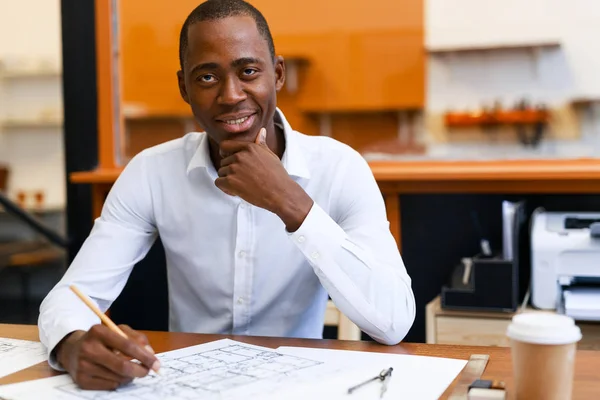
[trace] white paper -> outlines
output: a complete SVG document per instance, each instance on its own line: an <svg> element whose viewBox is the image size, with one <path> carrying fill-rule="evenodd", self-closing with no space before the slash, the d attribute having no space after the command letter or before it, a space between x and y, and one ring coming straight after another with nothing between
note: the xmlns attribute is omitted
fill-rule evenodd
<svg viewBox="0 0 600 400"><path fill-rule="evenodd" d="M284 347L275 350L225 339L156 355L161 361L161 375L149 375L114 391L85 391L78 389L69 376L65 375L12 385L0 386L0 398L10 400L125 400L258 399L262 400L329 399L362 400L379 398L381 382L374 382L348 395L348 388L376 375L383 369L394 368L384 399L405 399L418 400L437 399L444 391L466 364L466 360L334 350Z"/></svg>
<svg viewBox="0 0 600 400"><path fill-rule="evenodd" d="M46 352L42 344L38 342L14 339L6 338L0 338L0 377L6 376L44 361L47 360Z"/></svg>
<svg viewBox="0 0 600 400"><path fill-rule="evenodd" d="M465 366L468 360L409 355L322 349L289 347L281 347L276 350L281 353L318 360L325 363L334 362L345 366L344 370L333 379L328 379L314 389L314 398L356 400L379 399L381 384L378 380L368 384L348 395L346 390L377 375L383 370L392 367L393 371L387 387L384 399L434 400L439 398ZM286 400L306 398L307 392L299 396L286 396Z"/></svg>
<svg viewBox="0 0 600 400"><path fill-rule="evenodd" d="M339 366L333 367L321 361L313 360L298 356L281 354L272 349L261 347L225 339L156 355L161 361L160 375L152 374L133 382L114 391L84 391L79 389L68 375L65 375L12 385L0 386L0 398L10 400L38 400L42 398L46 400L123 400L218 399L222 400L237 399L264 399L272 395L272 398L286 398L288 391L297 385L297 392L306 384L339 371Z"/></svg>

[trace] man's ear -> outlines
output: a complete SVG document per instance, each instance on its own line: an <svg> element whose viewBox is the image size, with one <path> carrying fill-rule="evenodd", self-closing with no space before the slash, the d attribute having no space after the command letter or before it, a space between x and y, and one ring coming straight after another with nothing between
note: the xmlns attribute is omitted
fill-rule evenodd
<svg viewBox="0 0 600 400"><path fill-rule="evenodd" d="M275 68L276 86L276 90L279 91L284 86L285 80L285 65L284 60L282 56L277 56L275 59Z"/></svg>
<svg viewBox="0 0 600 400"><path fill-rule="evenodd" d="M177 73L178 83L180 94L183 99L186 103L190 104L189 97L187 91L187 89L185 83L185 79L184 74L182 70L179 70Z"/></svg>

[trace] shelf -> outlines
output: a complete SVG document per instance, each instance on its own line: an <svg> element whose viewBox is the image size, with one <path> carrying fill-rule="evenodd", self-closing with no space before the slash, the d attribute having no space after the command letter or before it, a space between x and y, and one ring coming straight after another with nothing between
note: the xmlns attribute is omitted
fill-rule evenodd
<svg viewBox="0 0 600 400"><path fill-rule="evenodd" d="M191 113L187 114L168 113L162 114L140 113L124 113L123 116L127 121L148 121L155 120L153 121L164 120L178 120L182 121L187 120L192 120L195 118Z"/></svg>
<svg viewBox="0 0 600 400"><path fill-rule="evenodd" d="M24 207L24 210L31 214L47 214L63 212L66 207L64 204L52 204L50 205L45 205L40 208L31 206ZM0 215L9 213L4 208L0 206Z"/></svg>
<svg viewBox="0 0 600 400"><path fill-rule="evenodd" d="M34 119L26 120L18 120L14 119L12 120L8 120L0 121L0 127L3 129L35 129L58 128L62 128L63 124L63 121L58 119L48 120L38 120Z"/></svg>
<svg viewBox="0 0 600 400"><path fill-rule="evenodd" d="M298 90L298 84L299 68L307 66L310 62L309 58L305 56L297 55L291 55L283 55L284 61L286 68L286 81L284 86L289 93L296 93Z"/></svg>
<svg viewBox="0 0 600 400"><path fill-rule="evenodd" d="M158 110L149 109L144 103L134 103L130 102L128 103L123 103L121 110L122 115L124 119L132 121L137 120L170 120L175 119L182 120L193 119L194 117L191 111L187 108L157 111Z"/></svg>
<svg viewBox="0 0 600 400"><path fill-rule="evenodd" d="M430 54L434 55L438 54L461 53L504 50L533 50L545 48L559 48L561 44L559 41L550 41L515 43L498 43L474 45L432 46L426 47L426 51Z"/></svg>
<svg viewBox="0 0 600 400"><path fill-rule="evenodd" d="M63 73L59 70L49 69L43 69L38 70L6 70L0 71L0 78L5 79L16 79L39 78L50 78L61 77Z"/></svg>
<svg viewBox="0 0 600 400"><path fill-rule="evenodd" d="M544 123L549 120L549 115L548 111L538 110L530 110L522 111L516 110L514 111L501 111L489 113L447 113L445 116L445 124L449 127L461 127L504 124L527 124Z"/></svg>
<svg viewBox="0 0 600 400"><path fill-rule="evenodd" d="M391 112L395 113L399 112L416 111L423 111L423 105L400 105L396 107L392 106L380 106L376 105L360 106L352 106L344 107L324 105L304 105L300 104L299 107L302 112L315 115L330 114L355 114L378 113L387 113Z"/></svg>
<svg viewBox="0 0 600 400"><path fill-rule="evenodd" d="M123 169L124 168L115 168L113 169L100 169L89 171L74 172L70 174L70 179L71 183L80 184L110 184L114 183L119 176Z"/></svg>
<svg viewBox="0 0 600 400"><path fill-rule="evenodd" d="M577 97L572 99L571 102L574 106L586 106L595 104L600 103L600 96L583 96L581 97Z"/></svg>

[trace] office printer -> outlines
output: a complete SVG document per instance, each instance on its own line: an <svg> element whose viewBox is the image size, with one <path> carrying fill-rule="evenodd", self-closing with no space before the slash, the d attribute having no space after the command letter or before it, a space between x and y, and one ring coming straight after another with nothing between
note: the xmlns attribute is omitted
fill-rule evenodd
<svg viewBox="0 0 600 400"><path fill-rule="evenodd" d="M577 320L600 320L600 213L545 212L544 210L537 210L532 217L531 236L531 295L532 305L540 309L553 310L569 315Z"/></svg>

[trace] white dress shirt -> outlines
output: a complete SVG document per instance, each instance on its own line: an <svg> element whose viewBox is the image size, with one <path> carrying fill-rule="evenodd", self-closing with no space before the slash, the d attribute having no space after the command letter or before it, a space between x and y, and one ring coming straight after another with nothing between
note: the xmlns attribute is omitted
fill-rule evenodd
<svg viewBox="0 0 600 400"><path fill-rule="evenodd" d="M142 151L130 161L115 183L90 234L64 276L43 301L39 316L40 339L50 353L60 340L73 330L86 330L101 321L68 289L73 283L105 311L120 294L135 264L143 259L159 235L164 246L168 273L170 331L310 338L321 338L328 295L344 314L374 339L384 344L395 344L402 340L415 320L415 303L410 280L389 227L382 197L368 164L355 150L330 138L307 136L293 130L278 109L275 118L284 131L285 145L282 163L289 175L304 188L315 203L297 232L290 233L277 215L224 193L214 185L218 174L210 158L206 133L192 132L178 139ZM58 368L52 356L50 363Z"/></svg>

